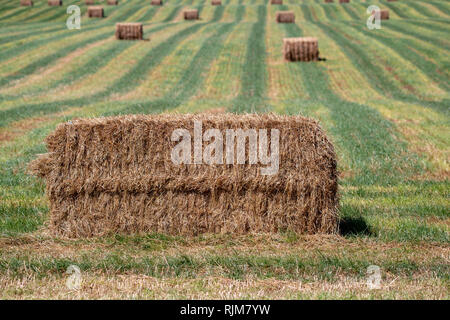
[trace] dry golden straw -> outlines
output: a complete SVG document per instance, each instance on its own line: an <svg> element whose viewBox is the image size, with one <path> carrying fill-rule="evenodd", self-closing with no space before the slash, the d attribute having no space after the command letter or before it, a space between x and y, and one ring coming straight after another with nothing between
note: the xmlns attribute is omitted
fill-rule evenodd
<svg viewBox="0 0 450 320"><path fill-rule="evenodd" d="M31 172L45 179L47 196L50 201L50 229L55 235L71 237L99 236L112 233L136 233L159 232L171 234L227 233L240 234L251 232L278 232L282 230L291 230L297 233L335 233L338 227L338 181L336 155L332 144L316 121L299 116L212 114L184 115L162 114L158 115L136 115L90 119L81 119L60 124L46 139L48 153L41 155L29 165ZM250 164L248 160L243 164L175 164L171 159L172 149L179 143L170 139L175 129L186 129L194 138L193 121L202 121L203 131L213 128L223 132L227 129L265 129L269 132L273 129L279 129L279 171L273 175L261 175L261 164ZM249 152L248 138L245 148Z"/></svg>
<svg viewBox="0 0 450 320"><path fill-rule="evenodd" d="M116 39L121 40L142 40L143 38L143 27L142 23L117 23L116 26L116 30L115 35Z"/></svg>

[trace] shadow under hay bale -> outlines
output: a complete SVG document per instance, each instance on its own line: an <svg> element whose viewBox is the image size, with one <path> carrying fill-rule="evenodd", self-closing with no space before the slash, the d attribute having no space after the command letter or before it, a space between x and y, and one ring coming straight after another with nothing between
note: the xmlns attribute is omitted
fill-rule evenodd
<svg viewBox="0 0 450 320"><path fill-rule="evenodd" d="M103 7L99 6L90 6L92 7L88 7L87 13L89 18L103 18L104 16L104 11Z"/></svg>
<svg viewBox="0 0 450 320"><path fill-rule="evenodd" d="M151 5L156 6L161 6L163 5L163 1L161 0L151 0Z"/></svg>
<svg viewBox="0 0 450 320"><path fill-rule="evenodd" d="M185 20L195 20L199 19L199 14L197 9L190 9L188 10L184 10L183 12L183 16Z"/></svg>
<svg viewBox="0 0 450 320"><path fill-rule="evenodd" d="M107 5L118 5L118 0L107 0Z"/></svg>
<svg viewBox="0 0 450 320"><path fill-rule="evenodd" d="M48 6L62 6L63 4L62 0L48 0Z"/></svg>
<svg viewBox="0 0 450 320"><path fill-rule="evenodd" d="M212 114L183 115L162 114L158 115L136 115L91 119L82 119L60 124L46 139L48 153L40 156L29 165L33 173L45 178L47 195L50 201L50 229L55 235L73 237L99 236L110 233L135 233L158 232L173 234L225 233L242 234L250 232L278 232L286 229L298 233L335 233L338 228L338 182L336 156L333 146L317 122L300 116ZM221 141L224 152L221 164L203 164L191 150L199 150L205 154L210 143L196 148L194 122L201 122L200 141L210 129L215 129L214 141ZM250 163L250 139L228 139L227 130L247 130L251 129L260 137L252 144L256 149L256 141L266 141L268 147L258 147L261 159L269 157L280 166L274 175L263 175L261 170L271 164ZM190 162L194 161L198 164L177 164L172 161L174 149L181 141L173 138L175 129L183 130L183 140L189 141ZM241 164L225 163L228 156L225 150L234 150L246 150L247 159ZM271 157L275 150L279 151L276 159Z"/></svg>
<svg viewBox="0 0 450 320"><path fill-rule="evenodd" d="M32 6L34 5L33 1L29 0L21 0L20 3L21 6Z"/></svg>
<svg viewBox="0 0 450 320"><path fill-rule="evenodd" d="M116 30L115 35L116 39L121 40L142 40L143 38L143 24L141 23L116 23Z"/></svg>
<svg viewBox="0 0 450 320"><path fill-rule="evenodd" d="M271 0L271 5L282 5L283 3L283 1L281 0Z"/></svg>
<svg viewBox="0 0 450 320"><path fill-rule="evenodd" d="M312 61L320 61L327 60L319 57L318 40L317 38L309 37L300 37L296 38L283 38L283 56L285 61L305 61L303 62Z"/></svg>
<svg viewBox="0 0 450 320"><path fill-rule="evenodd" d="M276 19L277 23L295 23L295 15L293 11L277 11L276 14Z"/></svg>
<svg viewBox="0 0 450 320"><path fill-rule="evenodd" d="M222 5L221 0L212 0L211 3L211 5L216 6Z"/></svg>
<svg viewBox="0 0 450 320"><path fill-rule="evenodd" d="M380 19L383 20L388 20L389 18L389 10L387 9L384 9L380 10Z"/></svg>

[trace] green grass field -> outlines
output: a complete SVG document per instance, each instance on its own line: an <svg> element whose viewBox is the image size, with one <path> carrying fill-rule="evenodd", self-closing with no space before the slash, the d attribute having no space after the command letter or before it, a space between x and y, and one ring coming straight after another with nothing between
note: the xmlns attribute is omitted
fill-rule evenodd
<svg viewBox="0 0 450 320"><path fill-rule="evenodd" d="M167 0L162 7L150 6L150 0L119 0L119 6L104 6L106 19L87 19L84 1L64 0L63 7L49 7L45 0L34 0L34 7L21 7L18 0L0 0L0 298L244 298L294 299L325 298L449 299L450 279L450 166L450 0L399 0L395 2L353 0L348 4L326 4L321 0L285 0L282 6L270 5L268 0L222 0L222 6L211 6L208 0ZM209 112L268 112L306 115L319 120L336 146L340 173L340 234L333 236L303 236L287 232L271 235L205 235L189 238L156 234L72 240L51 237L47 230L48 208L43 181L26 174L27 163L46 150L43 140L59 123L73 118L138 113L181 112ZM321 56L327 61L312 63L284 63L282 57L282 37L313 36L318 38ZM114 37L115 22L143 22L146 41L116 41ZM366 9L371 3L390 10L390 20L382 22L382 30L368 30ZM83 280L81 290L71 291L65 285L67 267L73 263L81 268ZM371 290L366 287L366 270L369 265L379 265L383 276L381 289ZM71 4L80 5L83 21L80 30L68 30L66 7ZM275 13L279 10L294 10L296 24L276 24ZM182 8L199 8L201 20L185 22L181 16Z"/></svg>

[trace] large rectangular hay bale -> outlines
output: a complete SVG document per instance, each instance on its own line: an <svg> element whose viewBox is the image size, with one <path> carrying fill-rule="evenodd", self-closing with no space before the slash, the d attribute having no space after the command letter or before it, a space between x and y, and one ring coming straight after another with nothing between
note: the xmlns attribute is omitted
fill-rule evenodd
<svg viewBox="0 0 450 320"><path fill-rule="evenodd" d="M319 61L318 39L310 37L300 37L298 38L283 38L283 56L286 61Z"/></svg>
<svg viewBox="0 0 450 320"><path fill-rule="evenodd" d="M33 6L34 4L32 0L20 0L20 5L23 6Z"/></svg>
<svg viewBox="0 0 450 320"><path fill-rule="evenodd" d="M163 1L161 0L151 0L151 5L156 6L161 6L163 5Z"/></svg>
<svg viewBox="0 0 450 320"><path fill-rule="evenodd" d="M239 234L290 230L297 233L334 233L338 227L337 163L333 146L317 122L300 116L212 114L185 115L163 114L159 115L138 115L74 120L60 124L46 139L48 153L41 155L30 164L31 171L45 179L47 196L50 201L50 230L56 235L72 237L98 236L110 233L135 233L158 232L171 234L228 233ZM253 130L256 136L253 146L266 140L268 148L259 146L259 156L269 156L280 168L272 175L263 175L261 170L269 166L269 162L250 162L248 138L228 144L228 131ZM204 164L211 137L223 147L222 164ZM180 147L180 137L189 141L187 159L193 164L173 163L174 147ZM224 150L246 151L243 164L225 164L229 154ZM206 139L209 129L215 129L215 135ZM279 158L270 156L278 150Z"/></svg>
<svg viewBox="0 0 450 320"><path fill-rule="evenodd" d="M283 1L281 0L271 0L271 5L282 5L283 3Z"/></svg>
<svg viewBox="0 0 450 320"><path fill-rule="evenodd" d="M197 9L188 9L183 11L183 15L185 20L195 20L199 19L199 14Z"/></svg>
<svg viewBox="0 0 450 320"><path fill-rule="evenodd" d="M215 6L219 6L223 4L222 3L221 0L212 0L211 3L211 5Z"/></svg>
<svg viewBox="0 0 450 320"><path fill-rule="evenodd" d="M107 0L107 5L118 5L118 0Z"/></svg>
<svg viewBox="0 0 450 320"><path fill-rule="evenodd" d="M277 11L276 14L276 21L279 23L295 23L295 15L293 11Z"/></svg>
<svg viewBox="0 0 450 320"><path fill-rule="evenodd" d="M116 39L121 40L142 40L143 38L143 24L141 23L116 23L116 31L115 33Z"/></svg>
<svg viewBox="0 0 450 320"><path fill-rule="evenodd" d="M47 1L48 5L49 6L62 6L63 4L62 0L49 0Z"/></svg>
<svg viewBox="0 0 450 320"><path fill-rule="evenodd" d="M104 16L104 10L102 6L89 6L87 12L89 18L103 18Z"/></svg>
<svg viewBox="0 0 450 320"><path fill-rule="evenodd" d="M383 20L388 20L389 18L389 10L387 9L381 9L380 12L380 19Z"/></svg>

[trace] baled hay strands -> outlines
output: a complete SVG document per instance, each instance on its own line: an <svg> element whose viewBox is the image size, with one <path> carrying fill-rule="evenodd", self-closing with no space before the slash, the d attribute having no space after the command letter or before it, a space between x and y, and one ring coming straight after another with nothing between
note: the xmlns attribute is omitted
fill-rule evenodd
<svg viewBox="0 0 450 320"><path fill-rule="evenodd" d="M158 6L159 6L163 5L163 1L161 0L151 0L151 5Z"/></svg>
<svg viewBox="0 0 450 320"><path fill-rule="evenodd" d="M159 115L138 115L91 119L83 119L61 124L46 139L48 153L41 156L30 165L31 171L46 179L46 193L50 201L50 229L54 234L71 237L99 236L110 233L138 233L157 232L193 235L206 232L227 232L238 234L253 232L277 232L288 229L298 233L334 233L338 228L338 208L336 158L333 146L315 120L298 116L211 114L187 115L163 114ZM204 139L208 129L218 129L223 142L223 163L227 157L227 130L254 129L255 134L264 130L268 148L259 153L272 159L272 153L278 150L279 162L249 164L249 138L244 140L245 163L235 164L205 164L200 154L201 163L194 164L196 139ZM188 133L190 164L177 164L172 161L173 148L181 143L171 138L176 129L183 129ZM260 170L274 164L279 163L278 169L274 175L262 175ZM194 129L194 121L201 122L200 133L196 136ZM204 155L209 144L204 142L199 151ZM232 140L233 151L239 147L239 139ZM272 129L280 131L276 139ZM259 133L258 142L263 135Z"/></svg>
<svg viewBox="0 0 450 320"><path fill-rule="evenodd" d="M318 39L310 37L300 37L298 38L283 38L283 56L286 61L319 61Z"/></svg>
<svg viewBox="0 0 450 320"><path fill-rule="evenodd" d="M90 18L94 18L92 17L99 18L103 18L104 16L104 11L102 6L91 6L89 8L88 6L88 11L87 11L89 19Z"/></svg>
<svg viewBox="0 0 450 320"><path fill-rule="evenodd" d="M71 237L99 236L110 233L139 233L156 232L193 235L206 232L215 232L241 234L252 232L277 232L288 229L298 233L334 233L338 228L338 210L336 157L333 146L317 122L300 116L212 114L187 115L163 114L158 115L137 115L92 119L83 119L61 124L46 139L48 153L41 156L29 165L32 172L45 178L47 195L50 201L50 228L53 234ZM274 151L278 151L279 167L274 175L262 175L260 170L274 164L249 164L249 137L240 144L238 139L231 144L232 149L244 146L246 156L244 164L205 164L202 160L212 140L222 142L218 136L200 146L200 164L175 164L171 159L174 147L181 143L171 138L175 129L185 129L183 140L189 141L188 153L190 161L196 161L196 141L201 141L209 129L215 129L223 139L223 162L227 156L226 130L253 129L255 134L259 133L258 142L265 136L267 147L260 154L272 159ZM201 122L200 134L194 134L194 121Z"/></svg>
<svg viewBox="0 0 450 320"><path fill-rule="evenodd" d="M185 20L194 20L199 19L198 9L188 9L183 11L183 15Z"/></svg>
<svg viewBox="0 0 450 320"><path fill-rule="evenodd" d="M143 38L143 27L142 23L117 23L116 26L116 30L115 35L116 39L121 40L142 40Z"/></svg>
<svg viewBox="0 0 450 320"><path fill-rule="evenodd" d="M93 0L85 0L85 4L88 5L93 5L95 1Z"/></svg>
<svg viewBox="0 0 450 320"><path fill-rule="evenodd" d="M118 0L107 0L107 5L118 5Z"/></svg>
<svg viewBox="0 0 450 320"><path fill-rule="evenodd" d="M20 0L20 5L23 6L32 6L34 5L32 1L30 0Z"/></svg>
<svg viewBox="0 0 450 320"><path fill-rule="evenodd" d="M348 3L351 1L349 0L339 0L339 3Z"/></svg>
<svg viewBox="0 0 450 320"><path fill-rule="evenodd" d="M61 6L63 5L62 0L48 0L48 6Z"/></svg>
<svg viewBox="0 0 450 320"><path fill-rule="evenodd" d="M276 19L277 23L295 23L295 15L293 11L279 11L277 12L276 13Z"/></svg>
<svg viewBox="0 0 450 320"><path fill-rule="evenodd" d="M282 5L283 3L283 1L281 0L271 0L271 4L274 5Z"/></svg>
<svg viewBox="0 0 450 320"><path fill-rule="evenodd" d="M387 9L384 9L380 10L380 19L383 20L388 20L389 18L389 10Z"/></svg>
<svg viewBox="0 0 450 320"><path fill-rule="evenodd" d="M221 1L222 0L212 0L211 3L211 5L216 6L218 6L222 4Z"/></svg>

